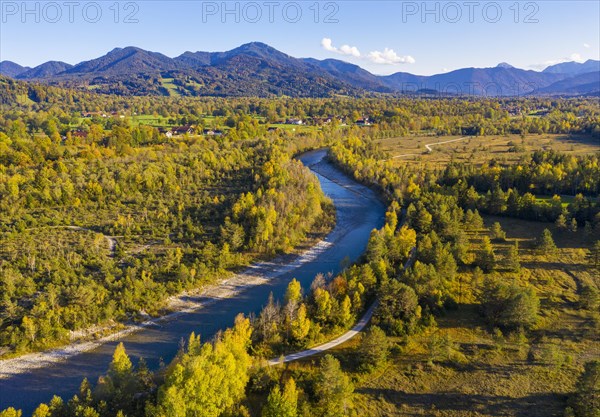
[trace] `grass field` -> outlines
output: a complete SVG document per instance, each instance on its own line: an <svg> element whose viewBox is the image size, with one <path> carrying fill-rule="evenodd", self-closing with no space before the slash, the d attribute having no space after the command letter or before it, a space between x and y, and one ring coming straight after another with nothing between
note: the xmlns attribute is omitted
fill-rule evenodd
<svg viewBox="0 0 600 417"><path fill-rule="evenodd" d="M388 152L390 157L395 164L399 165L407 163L423 163L429 166L438 167L444 166L448 161L481 163L494 159L500 162L507 163L516 162L523 156L539 149L552 149L569 154L578 155L600 151L600 139L589 137L546 134L542 135L528 135L523 138L519 135L468 137L452 136L447 137L427 136L403 137L389 138L378 140L377 144L384 150ZM447 141L453 142L436 145L431 144ZM430 144L431 152L426 149L425 144Z"/></svg>
<svg viewBox="0 0 600 417"><path fill-rule="evenodd" d="M395 345L386 365L365 375L356 370L357 349L361 338L356 338L332 351L354 378L356 411L358 416L436 416L440 417L525 416L541 417L562 416L568 398L584 362L600 357L600 319L598 315L578 308L579 289L582 283L600 284L600 276L586 265L587 242L582 232L560 232L551 227L559 251L553 256L540 255L535 249L534 238L540 235L546 224L502 217L486 217L486 228L497 220L507 232L507 241L493 244L500 265L509 246L519 241L522 270L518 273L494 272L506 280L513 280L522 285L533 285L541 300L541 313L538 325L529 333L502 334L499 330L490 329L480 314L473 292L476 285L470 272L461 272L459 281L466 287L458 308L438 317L436 326L406 340L390 338ZM297 377L316 368L318 357L289 365L288 372ZM442 337L449 341L442 355L430 348L433 339ZM488 233L486 229L470 233L471 244L476 248L483 234Z"/></svg>

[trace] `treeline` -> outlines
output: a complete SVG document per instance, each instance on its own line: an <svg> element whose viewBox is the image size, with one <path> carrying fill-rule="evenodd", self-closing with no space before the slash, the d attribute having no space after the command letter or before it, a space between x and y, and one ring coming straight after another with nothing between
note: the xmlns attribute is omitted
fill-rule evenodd
<svg viewBox="0 0 600 417"><path fill-rule="evenodd" d="M287 97L264 99L258 98L178 97L124 97L84 92L16 81L0 77L0 103L3 107L0 117L0 131L7 133L10 123L20 119L26 126L30 135L38 131L43 120L53 120L63 135L69 128L79 125L81 112L112 112L129 117L136 115L152 115L157 119L165 119L172 124L194 124L205 127L213 125L234 126L244 114L264 123L273 123L290 117L304 119L307 123L320 125L330 117L333 127L345 123L350 125L360 118L368 117L375 124L369 128L373 135L387 137L420 133L436 135L490 135L554 133L600 135L600 112L594 98L562 99L536 98L500 99L446 98L441 99L385 97L371 98L353 98L349 97L300 99ZM91 121L108 130L116 118L94 117ZM216 118L207 124L204 119L208 116Z"/></svg>

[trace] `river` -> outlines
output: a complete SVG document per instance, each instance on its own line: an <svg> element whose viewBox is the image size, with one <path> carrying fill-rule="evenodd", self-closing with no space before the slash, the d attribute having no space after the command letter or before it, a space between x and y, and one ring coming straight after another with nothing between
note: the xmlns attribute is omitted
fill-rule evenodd
<svg viewBox="0 0 600 417"><path fill-rule="evenodd" d="M23 410L23 416L30 416L39 403L49 401L55 393L67 401L77 390L84 376L94 383L98 377L107 371L116 343L123 342L134 364L143 356L151 369L157 369L162 361L167 364L177 352L182 338L186 338L193 331L201 335L202 340L208 340L219 330L231 326L236 315L241 312L246 314L259 312L271 291L276 298L282 298L289 281L293 278L298 279L306 290L318 273L338 273L345 258L354 261L364 252L371 230L382 226L384 222L385 206L372 190L354 181L324 159L326 150L318 150L303 154L298 158L317 175L324 193L333 200L336 210L336 226L325 239L331 245L314 259L275 277L264 284L250 287L231 299L220 299L196 311L179 315L176 319L164 322L157 326L148 327L117 340L105 343L93 350L78 354L56 364L0 380L0 410L11 406Z"/></svg>

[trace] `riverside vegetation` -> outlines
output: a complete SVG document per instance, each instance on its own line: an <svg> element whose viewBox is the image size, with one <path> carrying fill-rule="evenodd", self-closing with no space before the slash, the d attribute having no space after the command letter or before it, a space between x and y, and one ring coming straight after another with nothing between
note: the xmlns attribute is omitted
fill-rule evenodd
<svg viewBox="0 0 600 417"><path fill-rule="evenodd" d="M0 115L1 315L0 340L7 356L67 343L70 331L161 314L167 296L208 283L257 258L290 251L312 233L325 232L333 221L332 211L315 178L290 156L305 149L330 145L330 159L353 177L378 189L389 205L384 228L373 231L364 257L335 277L317 276L309 289L291 280L284 300L269 298L257 316L237 318L234 327L205 342L193 333L174 361L155 372L131 362L123 345L118 346L106 375L95 381L83 381L79 393L67 401L57 397L36 409L34 417L175 416L256 416L433 415L440 416L535 415L598 416L600 208L600 153L592 149L600 130L599 111L590 100L509 100L309 99L303 100L118 98L4 81L3 96L27 96ZM519 160L454 161L429 165L426 155L403 165L379 144L385 138L419 135L472 135L472 140L485 143L487 133L531 139L531 134L577 135L592 143L591 153L577 154L549 149L521 152ZM133 117L80 119L78 113L90 108L128 108L130 112L228 129L224 137L185 136L168 138ZM348 329L375 298L379 304L368 332L324 356L267 368L264 360L319 343ZM316 117L341 113L350 120L368 114L377 124L361 129L335 122L301 131L267 131L268 121L282 116ZM553 108L547 117L509 117L505 106ZM0 412L1 417L20 416L18 409ZM83 139L70 133L79 128L87 133ZM415 246L414 264L404 268Z"/></svg>

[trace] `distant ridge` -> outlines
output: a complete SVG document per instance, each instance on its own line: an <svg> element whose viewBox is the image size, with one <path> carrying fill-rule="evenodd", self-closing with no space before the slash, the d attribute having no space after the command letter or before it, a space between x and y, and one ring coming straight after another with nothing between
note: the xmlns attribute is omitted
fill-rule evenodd
<svg viewBox="0 0 600 417"><path fill-rule="evenodd" d="M423 76L402 72L386 76L377 76L357 65L334 59L295 58L261 42L251 42L225 52L186 52L174 58L158 53L131 46L113 49L105 55L73 66L59 61L51 61L31 69L9 61L0 61L0 74L18 79L42 81L46 83L86 89L92 86L96 92L126 95L237 96L260 96L323 97L339 95L392 94L427 94L492 96L545 95L588 95L600 92L600 83L596 75L600 74L600 61L589 60L584 63L568 62L550 66L542 71L522 70L503 62L492 68L464 68L441 74Z"/></svg>

